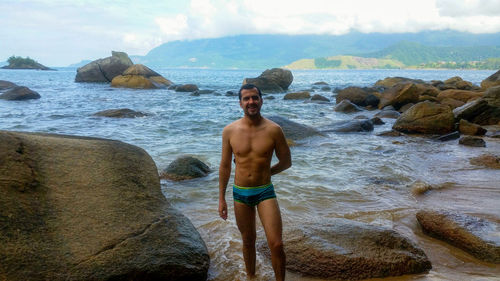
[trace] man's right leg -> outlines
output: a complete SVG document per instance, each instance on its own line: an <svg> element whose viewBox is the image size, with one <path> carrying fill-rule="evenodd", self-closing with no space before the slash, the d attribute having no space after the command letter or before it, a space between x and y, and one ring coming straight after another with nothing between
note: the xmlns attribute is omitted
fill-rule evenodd
<svg viewBox="0 0 500 281"><path fill-rule="evenodd" d="M246 269L247 274L250 278L255 276L256 251L255 246L256 236L255 207L251 206L238 202L234 201L234 209L236 221L237 225L242 237L243 245L243 255L245 263Z"/></svg>

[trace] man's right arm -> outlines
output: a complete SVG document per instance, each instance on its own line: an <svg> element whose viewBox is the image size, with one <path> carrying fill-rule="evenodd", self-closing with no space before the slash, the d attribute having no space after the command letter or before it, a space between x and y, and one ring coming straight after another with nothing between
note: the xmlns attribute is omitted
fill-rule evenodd
<svg viewBox="0 0 500 281"><path fill-rule="evenodd" d="M222 219L227 220L227 204L225 199L225 195L228 182L230 177L231 171L232 149L229 140L230 131L227 127L223 129L222 138L222 147L221 160L219 170L219 214Z"/></svg>

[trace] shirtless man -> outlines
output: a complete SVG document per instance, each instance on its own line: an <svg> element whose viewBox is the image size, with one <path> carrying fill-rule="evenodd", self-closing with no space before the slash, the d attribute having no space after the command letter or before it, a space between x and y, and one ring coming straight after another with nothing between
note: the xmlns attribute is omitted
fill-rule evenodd
<svg viewBox="0 0 500 281"><path fill-rule="evenodd" d="M282 239L282 222L279 207L271 180L271 176L291 167L291 158L290 151L280 126L273 122L261 116L260 111L263 102L260 90L252 84L246 84L241 87L239 94L240 105L244 112L244 117L226 126L222 134L222 154L219 172L219 214L222 219L227 220L227 204L225 198L226 189L231 173L231 160L234 153L236 167L233 187L234 209L237 226L241 234L243 242L243 254L248 278L255 277L255 266L256 252L255 248L256 234L256 207L267 238L268 245L271 251L271 258L276 280L285 280L285 257ZM272 166L270 165L274 151L279 162Z"/></svg>

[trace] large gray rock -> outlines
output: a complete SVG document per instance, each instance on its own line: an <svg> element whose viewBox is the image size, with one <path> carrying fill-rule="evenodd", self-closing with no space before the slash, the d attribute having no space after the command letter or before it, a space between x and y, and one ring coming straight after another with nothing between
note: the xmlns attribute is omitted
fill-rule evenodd
<svg viewBox="0 0 500 281"><path fill-rule="evenodd" d="M350 113L362 111L363 109L359 107L355 104L346 99L344 100L343 100L334 107L334 111L339 112L346 113Z"/></svg>
<svg viewBox="0 0 500 281"><path fill-rule="evenodd" d="M151 158L143 149L118 141L84 137L0 131L0 216L0 279L12 280L206 280L209 261L207 249L199 234L188 219L169 205L162 193L156 165Z"/></svg>
<svg viewBox="0 0 500 281"><path fill-rule="evenodd" d="M112 56L105 58L96 60L84 66L77 69L77 73L75 78L75 82L111 82L113 79L115 77L122 74L126 69L133 65L133 63L125 52L118 52L112 51Z"/></svg>
<svg viewBox="0 0 500 281"><path fill-rule="evenodd" d="M336 103L338 104L342 102L343 100L347 100L354 104L361 106L366 106L368 105L366 101L366 99L376 90L369 88L364 88L352 86L338 91L338 93L336 97Z"/></svg>
<svg viewBox="0 0 500 281"><path fill-rule="evenodd" d="M245 78L242 84L253 84L257 86L263 92L283 92L288 89L293 80L293 76L290 70L279 68L272 68L265 71L256 78Z"/></svg>
<svg viewBox="0 0 500 281"><path fill-rule="evenodd" d="M408 133L439 134L446 134L454 131L455 122L453 113L449 106L434 103L429 101L425 101L416 104L402 114L396 121L393 126L393 129L403 132Z"/></svg>
<svg viewBox="0 0 500 281"><path fill-rule="evenodd" d="M290 140L295 141L303 139L308 137L324 135L316 129L290 120L285 118L281 116L269 116L268 119L278 124L282 129L286 138Z"/></svg>
<svg viewBox="0 0 500 281"><path fill-rule="evenodd" d="M0 99L9 100L21 100L38 99L41 97L37 92L32 90L27 87L21 86L16 86L7 90L2 94L0 95Z"/></svg>
<svg viewBox="0 0 500 281"><path fill-rule="evenodd" d="M324 279L357 280L361 279L404 275L425 272L431 268L431 264L424 252L408 239L391 229L343 219L332 219L324 221L316 222L307 222L297 227L285 229L283 237L286 256L286 269L296 272L306 276ZM265 243L258 243L258 250L269 257L269 251Z"/></svg>
<svg viewBox="0 0 500 281"><path fill-rule="evenodd" d="M311 97L310 93L308 91L304 91L302 92L298 92L288 93L282 98L285 100L299 100L310 99Z"/></svg>
<svg viewBox="0 0 500 281"><path fill-rule="evenodd" d="M355 132L366 132L373 131L374 129L373 122L370 120L365 120L353 119L355 120L344 121L338 122L334 124L330 125L322 131L323 133L336 132L346 133Z"/></svg>
<svg viewBox="0 0 500 281"><path fill-rule="evenodd" d="M14 83L9 81L1 80L0 81L0 91L1 91L12 88L16 86L18 86Z"/></svg>
<svg viewBox="0 0 500 281"><path fill-rule="evenodd" d="M417 219L425 233L449 243L470 253L474 256L482 260L495 263L500 263L500 236L498 235L500 228L498 224L484 219L456 212L448 211L421 210L416 214Z"/></svg>
<svg viewBox="0 0 500 281"><path fill-rule="evenodd" d="M207 175L211 172L210 168L204 163L198 159L191 156L186 155L178 158L173 161L165 170L161 172L161 178L163 178L177 181L196 178L203 177Z"/></svg>

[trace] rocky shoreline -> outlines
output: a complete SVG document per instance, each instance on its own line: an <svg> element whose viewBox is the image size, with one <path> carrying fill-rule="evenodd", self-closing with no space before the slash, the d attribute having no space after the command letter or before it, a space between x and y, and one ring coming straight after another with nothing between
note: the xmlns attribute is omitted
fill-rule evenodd
<svg viewBox="0 0 500 281"><path fill-rule="evenodd" d="M43 280L49 278L79 280L104 280L121 277L142 280L159 277L198 280L206 280L209 262L206 246L191 222L170 207L159 190L159 178L183 180L206 176L214 170L194 157L188 156L177 159L159 175L157 167L143 150L120 142L80 137L9 132L1 131L0 136L0 155L9 162L0 169L0 199L7 207L0 212L1 238L9 243L1 243L0 272L9 272L8 280ZM333 90L336 103L332 110L353 116L352 120L315 128L296 123L281 116L269 116L271 120L281 125L290 144L294 145L312 136L324 136L332 132L341 133L369 132L389 118L395 119L392 132L384 132L383 137L400 136L423 136L443 141L460 138L459 145L481 146L500 133L492 127L500 126L500 84L497 73L482 82L481 87L456 77L443 81L428 82L400 77L388 77L367 88L355 87ZM305 276L349 280L420 273L429 271L432 266L425 252L410 238L393 230L351 220L320 220L285 234L285 242L288 258L287 269ZM498 223L476 214L422 209L414 215L424 232L468 252L476 258L492 264L500 264ZM287 91L293 79L290 71L271 68L250 82L269 84L265 99ZM329 98L310 94L313 90L283 95L283 102L316 102L331 106ZM148 112L136 112L129 109L99 111L95 116L136 118L147 116ZM159 76L154 71L136 64L116 75L109 83L119 76L138 75L147 78ZM470 162L493 169L500 168L500 155L481 155ZM412 188L417 197L434 188L423 182ZM192 94L200 90L192 86L169 84L157 88L176 90L186 86ZM8 250L17 247L23 253L12 265L4 262L13 258ZM12 269L19 263L35 263L33 269L18 271ZM43 263L48 257L65 265L57 269L49 262ZM377 118L363 118L363 112L376 112ZM81 229L101 229L99 236ZM162 265L153 265L142 259L160 261ZM37 275L41 268L48 268L44 276ZM311 87L328 87L327 83L317 83ZM26 241L37 241L31 250ZM266 245L260 245L259 250L265 255ZM158 247L154 241L162 241L163 247ZM94 167L103 161L106 167ZM118 236L110 235L117 228ZM67 190L68 182L75 188ZM19 206L10 202L23 202ZM27 213L39 215L22 216ZM99 185L103 190L94 190Z"/></svg>

